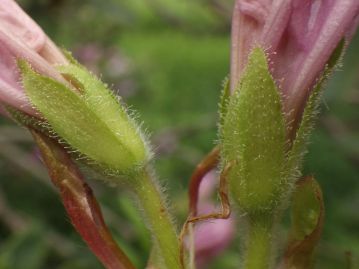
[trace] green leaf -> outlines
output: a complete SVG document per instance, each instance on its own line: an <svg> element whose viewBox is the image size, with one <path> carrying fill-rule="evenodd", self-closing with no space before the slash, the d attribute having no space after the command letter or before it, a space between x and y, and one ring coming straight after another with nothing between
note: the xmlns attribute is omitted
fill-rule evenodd
<svg viewBox="0 0 359 269"><path fill-rule="evenodd" d="M313 177L305 177L297 183L292 199L291 219L292 225L289 235L289 241L284 255L283 262L285 268L308 269L313 267L313 252L320 238L323 226L324 216L324 206L322 194L320 186Z"/></svg>
<svg viewBox="0 0 359 269"><path fill-rule="evenodd" d="M27 63L23 61L19 61L19 66L22 73L22 78L25 90L32 103L41 113L50 125L52 130L63 139L76 151L81 155L84 156L96 165L99 165L109 169L118 174L128 174L132 172L139 166L142 166L146 162L147 154L143 141L132 121L128 119L117 103L103 87L97 89L92 93L87 93L90 89L86 88L87 84L83 84L83 94L75 91L52 79L41 75L33 71ZM100 81L92 87L100 87ZM89 83L94 79L88 79Z"/></svg>
<svg viewBox="0 0 359 269"><path fill-rule="evenodd" d="M235 160L237 164L231 169L229 176L229 186L234 198L244 210L254 211L272 210L274 205L278 203L281 196L287 188L283 175L283 171L285 159L285 147L286 143L285 124L282 109L280 94L269 71L266 56L263 50L259 48L255 48L250 55L248 64L238 87L229 102L222 130L223 135L222 144L222 156L225 163Z"/></svg>

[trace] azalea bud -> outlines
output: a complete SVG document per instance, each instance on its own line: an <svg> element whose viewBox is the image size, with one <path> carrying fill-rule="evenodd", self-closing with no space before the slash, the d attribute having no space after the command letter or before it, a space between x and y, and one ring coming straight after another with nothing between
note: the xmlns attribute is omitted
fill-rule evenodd
<svg viewBox="0 0 359 269"><path fill-rule="evenodd" d="M233 163L229 176L229 187L235 200L244 212L255 214L259 212L273 214L287 199L295 181L299 177L302 157L306 151L307 138L313 126L314 119L318 109L321 85L324 79L334 67L341 55L346 40L350 39L359 22L359 0L336 0L330 1L308 0L237 0L233 14L230 86L231 96L224 91L221 106L221 126L220 135L222 147L222 157L224 164Z"/></svg>
<svg viewBox="0 0 359 269"><path fill-rule="evenodd" d="M124 175L129 176L142 168L151 157L142 134L123 106L107 87L69 56L65 56L45 34L37 24L12 0L5 0L0 2L0 53L2 60L0 64L2 68L0 76L0 101L14 108L13 116L26 125L30 118L30 126L38 128L39 122L16 111L24 112L32 116L43 118L41 131L56 137L61 142L66 144L79 157L86 160L91 164L99 167L108 174Z"/></svg>

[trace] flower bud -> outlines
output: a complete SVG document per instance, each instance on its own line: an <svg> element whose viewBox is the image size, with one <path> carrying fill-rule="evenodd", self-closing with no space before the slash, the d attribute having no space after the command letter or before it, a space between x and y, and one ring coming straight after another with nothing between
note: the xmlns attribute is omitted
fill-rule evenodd
<svg viewBox="0 0 359 269"><path fill-rule="evenodd" d="M256 47L249 56L248 64L243 75L238 90L230 97L221 129L222 158L224 165L232 163L228 177L229 189L234 200L245 213L272 212L288 189L288 184L285 176L286 158L286 140L285 125L279 90L276 86L269 72L266 55L262 49Z"/></svg>
<svg viewBox="0 0 359 269"><path fill-rule="evenodd" d="M32 104L46 120L48 124L47 128L61 141L69 145L76 154L91 164L101 168L107 175L128 176L133 175L147 163L150 157L144 138L134 121L129 116L121 103L103 83L78 64L68 64L57 68L66 79L76 87L76 91L66 85L46 76L41 75L33 70L28 63L22 60L18 63L21 71L23 86Z"/></svg>

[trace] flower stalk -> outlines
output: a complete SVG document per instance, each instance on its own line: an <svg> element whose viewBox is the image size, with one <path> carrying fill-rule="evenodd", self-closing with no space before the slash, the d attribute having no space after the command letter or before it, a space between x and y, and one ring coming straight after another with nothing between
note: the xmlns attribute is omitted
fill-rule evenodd
<svg viewBox="0 0 359 269"><path fill-rule="evenodd" d="M243 260L243 268L248 269L264 269L271 268L273 254L274 252L272 225L268 220L263 220L260 216L260 218L255 217L254 219L250 218L249 223L246 242L245 243L245 251L242 258Z"/></svg>
<svg viewBox="0 0 359 269"><path fill-rule="evenodd" d="M180 251L176 229L173 222L173 219L170 214L158 186L154 181L153 172L146 168L135 178L130 182L130 188L133 192L148 228L151 232L155 248L154 252L158 257L154 258L154 261L157 261L161 264L156 264L157 268L175 269L179 269L181 268L179 255Z"/></svg>

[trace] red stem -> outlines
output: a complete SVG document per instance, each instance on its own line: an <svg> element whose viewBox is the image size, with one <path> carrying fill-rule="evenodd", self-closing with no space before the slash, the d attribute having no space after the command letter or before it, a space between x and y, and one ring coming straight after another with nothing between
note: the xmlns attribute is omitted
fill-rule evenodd
<svg viewBox="0 0 359 269"><path fill-rule="evenodd" d="M136 269L124 252L119 247L116 243L104 221L100 207L90 187L86 182L69 156L58 144L41 134L33 130L30 130L34 138L40 149L43 159L53 183L60 191L61 199L74 227L93 252L107 269Z"/></svg>

